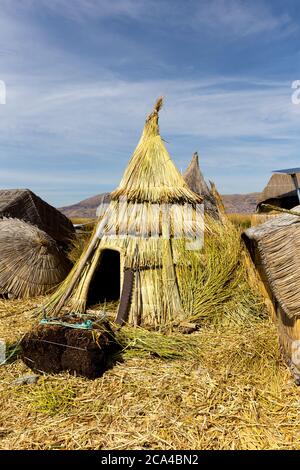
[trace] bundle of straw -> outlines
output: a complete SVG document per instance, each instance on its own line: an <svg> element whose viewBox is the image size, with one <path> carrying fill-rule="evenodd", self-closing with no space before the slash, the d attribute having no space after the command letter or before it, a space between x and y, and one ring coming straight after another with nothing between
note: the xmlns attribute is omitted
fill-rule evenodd
<svg viewBox="0 0 300 470"><path fill-rule="evenodd" d="M240 230L228 221L225 225L219 223L212 219L208 219L206 226L205 244L202 252L188 252L182 251L182 255L176 267L177 276L184 309L190 321L200 322L204 320L219 320L225 312L231 316L235 313L237 319L241 314L241 309L246 309L248 313L264 311L264 300L257 287L257 276L249 263L249 256L241 238ZM254 304L258 308L253 308Z"/></svg>
<svg viewBox="0 0 300 470"><path fill-rule="evenodd" d="M0 293L5 294L17 298L28 298L46 294L58 286L64 279L67 275L71 267L71 264L53 239L44 232L36 227L21 220L4 218L0 222L0 250L1 254L0 263Z"/></svg>

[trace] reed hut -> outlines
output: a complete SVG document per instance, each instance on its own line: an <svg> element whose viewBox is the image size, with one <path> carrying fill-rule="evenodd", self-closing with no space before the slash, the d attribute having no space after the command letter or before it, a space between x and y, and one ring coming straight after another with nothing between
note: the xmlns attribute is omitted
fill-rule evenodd
<svg viewBox="0 0 300 470"><path fill-rule="evenodd" d="M88 306L99 302L120 301L116 320L120 323L128 322L134 325L147 325L156 326L178 321L185 316L182 305L176 274L176 264L182 253L182 249L191 249L190 242L198 242L198 236L203 233L203 198L191 190L174 164L159 133L158 119L163 100L159 98L152 113L147 118L141 138L133 154L118 188L111 193L111 201L105 213L99 220L88 246L66 280L44 307L48 316L58 316L64 307L68 307L69 312L83 314Z"/></svg>
<svg viewBox="0 0 300 470"><path fill-rule="evenodd" d="M21 220L16 219L2 218L0 222L0 295L10 298L28 298L46 294L54 290L65 278L71 269L71 265L65 255L54 240L47 234L38 228Z"/></svg>
<svg viewBox="0 0 300 470"><path fill-rule="evenodd" d="M280 342L283 354L289 365L295 378L300 382L300 285L299 281L300 277L299 252L300 246L300 206L296 206L292 212L299 213L299 216L288 213L279 216L268 221L261 225L249 229L242 235L274 306L273 315L278 327Z"/></svg>
<svg viewBox="0 0 300 470"><path fill-rule="evenodd" d="M299 204L296 187L294 182L290 174L278 173L274 173L271 177L267 185L259 197L257 203L257 212L264 212L269 211L263 207L263 204L267 204L287 209L290 209L294 207ZM296 178L299 186L300 184L300 173L296 173Z"/></svg>
<svg viewBox="0 0 300 470"><path fill-rule="evenodd" d="M199 161L199 157L197 152L195 152L183 176L184 179L191 190L203 198L205 213L216 220L220 220L220 215L217 201L213 193L213 188L210 189L208 185L205 180L200 168ZM110 193L104 193L96 197L99 198L99 205L96 212L97 217L102 216L105 212L106 208L109 204L111 200ZM214 185L211 183L212 187Z"/></svg>
<svg viewBox="0 0 300 470"><path fill-rule="evenodd" d="M15 189L10 190L0 190L0 218L15 218L22 220L36 226L41 230L45 232L59 244L64 248L67 248L75 233L74 228L70 220L55 208L47 203L31 191L28 189Z"/></svg>
<svg viewBox="0 0 300 470"><path fill-rule="evenodd" d="M203 197L205 212L211 217L219 221L220 216L217 203L215 198L208 186L200 169L199 162L199 157L197 152L195 152L189 165L183 176L190 189L197 194Z"/></svg>

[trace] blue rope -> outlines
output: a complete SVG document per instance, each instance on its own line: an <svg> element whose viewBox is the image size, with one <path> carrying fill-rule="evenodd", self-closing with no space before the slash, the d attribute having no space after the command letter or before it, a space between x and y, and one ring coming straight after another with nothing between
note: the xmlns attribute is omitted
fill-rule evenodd
<svg viewBox="0 0 300 470"><path fill-rule="evenodd" d="M43 318L40 322L40 324L45 325L57 325L71 328L78 329L82 329L89 330L93 329L93 322L90 320L86 320L82 323L76 324L74 324L63 322L56 320L49 320L45 318Z"/></svg>

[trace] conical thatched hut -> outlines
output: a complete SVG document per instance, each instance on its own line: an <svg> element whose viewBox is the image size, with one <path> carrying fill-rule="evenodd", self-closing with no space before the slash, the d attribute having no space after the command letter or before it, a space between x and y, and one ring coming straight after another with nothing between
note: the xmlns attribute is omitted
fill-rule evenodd
<svg viewBox="0 0 300 470"><path fill-rule="evenodd" d="M204 207L207 214L217 220L219 220L220 216L217 203L215 198L208 186L200 169L199 162L199 157L197 151L193 155L188 167L183 175L184 179L191 190L203 198ZM103 215L105 208L110 202L110 193L101 194L100 203L97 209L97 217Z"/></svg>
<svg viewBox="0 0 300 470"><path fill-rule="evenodd" d="M288 362L296 379L300 381L300 268L299 259L300 237L300 205L293 209L298 215L287 213L272 219L258 226L248 229L243 235L253 260L269 294L274 306L275 320L278 326L280 341L284 355Z"/></svg>
<svg viewBox="0 0 300 470"><path fill-rule="evenodd" d="M159 132L158 121L158 114L163 102L159 98L153 111L148 117L140 140L133 154L119 187L111 195L111 201L105 213L99 221L88 247L77 264L61 287L53 296L45 307L46 311L49 315L59 315L63 307L69 306L70 312L83 313L89 304L103 301L120 300L117 322L127 321L136 325L161 325L181 319L184 315L176 275L176 262L182 252L183 242L195 240L199 242L203 232L203 212L202 197L191 191L172 161ZM200 248L198 244L185 246L185 249Z"/></svg>
<svg viewBox="0 0 300 470"><path fill-rule="evenodd" d="M190 189L197 194L203 197L205 212L211 217L217 220L220 218L218 207L217 203L211 191L208 186L200 169L198 153L195 152L189 165L183 176Z"/></svg>
<svg viewBox="0 0 300 470"><path fill-rule="evenodd" d="M46 294L52 291L65 279L71 268L71 264L52 238L38 228L21 220L16 219L2 218L0 222L0 295L15 298L28 298Z"/></svg>
<svg viewBox="0 0 300 470"><path fill-rule="evenodd" d="M36 226L43 231L52 237L57 243L65 248L69 245L70 241L74 236L75 232L74 228L70 220L55 208L47 203L31 191L28 189L15 189L10 190L0 190L0 219L4 217L11 218L15 218L22 220Z"/></svg>
<svg viewBox="0 0 300 470"><path fill-rule="evenodd" d="M290 174L274 173L271 177L267 185L262 192L258 199L257 206L257 212L264 212L267 210L261 205L267 204L288 209L290 209L299 204L297 193L294 182ZM299 185L300 185L300 173L296 173L296 177Z"/></svg>

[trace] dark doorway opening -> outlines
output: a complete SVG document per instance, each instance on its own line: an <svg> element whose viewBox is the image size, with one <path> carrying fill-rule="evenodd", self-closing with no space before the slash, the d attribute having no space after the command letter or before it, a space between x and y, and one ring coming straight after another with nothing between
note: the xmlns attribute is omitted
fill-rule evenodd
<svg viewBox="0 0 300 470"><path fill-rule="evenodd" d="M99 265L90 284L87 302L87 305L90 306L99 303L118 301L120 298L120 278L121 272L120 253L114 250L106 249L102 253Z"/></svg>

